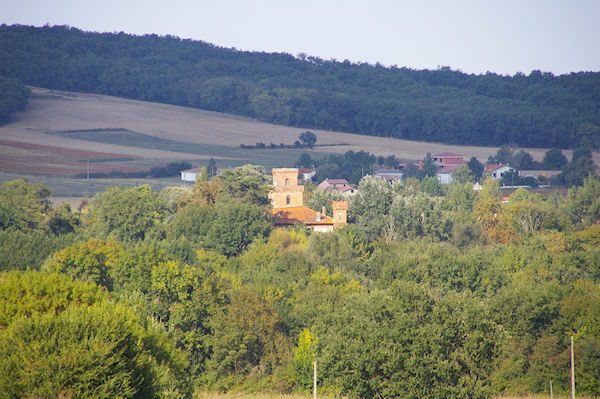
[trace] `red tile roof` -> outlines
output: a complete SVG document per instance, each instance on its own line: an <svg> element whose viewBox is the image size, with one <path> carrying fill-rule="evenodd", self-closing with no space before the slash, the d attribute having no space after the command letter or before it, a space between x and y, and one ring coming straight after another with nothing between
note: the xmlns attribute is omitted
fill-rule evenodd
<svg viewBox="0 0 600 399"><path fill-rule="evenodd" d="M274 217L275 225L293 225L297 223L302 223L308 225L333 225L333 218L326 216L321 216L320 220L317 220L317 216L318 212L311 209L305 206L293 206L295 207L277 208L271 210Z"/></svg>
<svg viewBox="0 0 600 399"><path fill-rule="evenodd" d="M506 165L498 164L489 164L485 165L485 171L494 171L499 169L505 166Z"/></svg>
<svg viewBox="0 0 600 399"><path fill-rule="evenodd" d="M463 164L448 164L438 168L438 173L450 173L455 170L459 168Z"/></svg>
<svg viewBox="0 0 600 399"><path fill-rule="evenodd" d="M443 157L458 158L458 157L462 158L464 156L462 155L450 152L445 152L441 153L432 155L432 157L437 157L435 158Z"/></svg>
<svg viewBox="0 0 600 399"><path fill-rule="evenodd" d="M345 179L326 179L326 181L332 184L349 184L349 182Z"/></svg>

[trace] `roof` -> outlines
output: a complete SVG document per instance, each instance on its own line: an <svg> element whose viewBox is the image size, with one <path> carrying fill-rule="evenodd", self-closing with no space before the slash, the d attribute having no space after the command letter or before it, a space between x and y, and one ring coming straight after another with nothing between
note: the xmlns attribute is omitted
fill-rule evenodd
<svg viewBox="0 0 600 399"><path fill-rule="evenodd" d="M500 164L487 164L489 165L485 165L485 171L494 171L499 169L503 167L506 167L506 165Z"/></svg>
<svg viewBox="0 0 600 399"><path fill-rule="evenodd" d="M203 167L196 167L198 168L194 168L182 171L180 172L185 172L196 173L201 172L202 168Z"/></svg>
<svg viewBox="0 0 600 399"><path fill-rule="evenodd" d="M404 171L401 169L396 169L386 168L382 168L384 169L379 169L374 171L373 173L376 174L404 174Z"/></svg>
<svg viewBox="0 0 600 399"><path fill-rule="evenodd" d="M437 172L438 173L444 174L445 173L450 173L455 170L462 166L462 164L448 164L439 168Z"/></svg>
<svg viewBox="0 0 600 399"><path fill-rule="evenodd" d="M351 184L345 179L325 179L328 183L335 184Z"/></svg>
<svg viewBox="0 0 600 399"><path fill-rule="evenodd" d="M278 208L272 209L271 211L274 217L275 225L293 225L297 223L302 223L308 225L333 225L333 219L327 216L321 217L321 220L317 220L317 214L321 213L304 206L292 206L294 207Z"/></svg>
<svg viewBox="0 0 600 399"><path fill-rule="evenodd" d="M432 155L432 157L440 158L449 157L454 158L458 157L462 158L464 156L462 155L450 152L444 152L442 153Z"/></svg>

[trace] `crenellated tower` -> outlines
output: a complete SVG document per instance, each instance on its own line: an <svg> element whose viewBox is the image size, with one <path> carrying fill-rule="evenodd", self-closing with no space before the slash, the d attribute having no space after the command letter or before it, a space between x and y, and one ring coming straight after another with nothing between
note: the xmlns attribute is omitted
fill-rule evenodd
<svg viewBox="0 0 600 399"><path fill-rule="evenodd" d="M332 201L333 217L334 228L344 227L347 223L347 219L348 201Z"/></svg>
<svg viewBox="0 0 600 399"><path fill-rule="evenodd" d="M269 197L271 199L273 208L282 208L303 205L303 198L304 186L298 186L298 176L299 172L297 168L274 168L272 171L274 189L270 192Z"/></svg>

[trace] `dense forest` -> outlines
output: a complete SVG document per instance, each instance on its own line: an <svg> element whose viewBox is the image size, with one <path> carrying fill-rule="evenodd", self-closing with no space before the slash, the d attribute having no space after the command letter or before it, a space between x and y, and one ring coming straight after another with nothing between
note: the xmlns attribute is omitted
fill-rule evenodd
<svg viewBox="0 0 600 399"><path fill-rule="evenodd" d="M247 165L210 178L206 171L193 187L169 187L155 193L149 186L111 187L71 209L68 204L51 207L49 188L20 179L0 185L0 397L188 398L205 390L236 391L308 392L312 385L312 361L318 361L320 391L334 397L489 398L498 393L504 395L547 392L550 378L556 395L570 391L570 336L574 336L577 394L600 396L600 181L590 176L563 195L541 196L520 188L504 203L497 182L486 179L479 194L472 191L472 175L462 172L451 185L441 186L433 176L388 183L370 176L360 180L359 193L349 201L349 225L330 233L314 233L300 225L287 229L274 228L268 212L270 180L260 167ZM330 202L333 195L306 184L306 202L316 210Z"/></svg>
<svg viewBox="0 0 600 399"><path fill-rule="evenodd" d="M512 76L502 76L490 72L483 75L470 75L444 67L431 71L323 59L304 55L274 54L240 51L218 47L204 42L157 35L135 36L123 33L90 33L66 26L38 27L1 25L0 30L0 76L20 79L27 84L47 88L97 93L193 107L254 117L264 121L287 125L424 141L494 146L512 144L523 147L564 148L600 146L600 72L580 72L558 76L537 70Z"/></svg>
<svg viewBox="0 0 600 399"><path fill-rule="evenodd" d="M10 121L11 117L11 114L25 109L30 95L30 91L23 82L17 79L0 76L0 125L4 124Z"/></svg>

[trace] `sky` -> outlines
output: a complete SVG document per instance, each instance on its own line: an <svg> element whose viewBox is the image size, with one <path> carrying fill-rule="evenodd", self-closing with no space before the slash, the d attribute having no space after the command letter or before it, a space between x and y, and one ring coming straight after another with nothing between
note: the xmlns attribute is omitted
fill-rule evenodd
<svg viewBox="0 0 600 399"><path fill-rule="evenodd" d="M218 46L250 51L281 52L297 55L301 53L330 60L361 62L419 69L435 69L444 65L468 73L479 74L489 72L512 75L518 72L528 73L537 69L557 75L581 71L600 71L600 0L293 0L186 0L0 0L0 23L31 25L67 25L88 31L170 35L213 43Z"/></svg>

